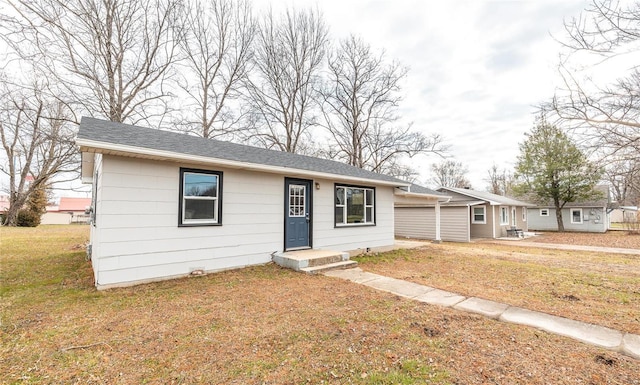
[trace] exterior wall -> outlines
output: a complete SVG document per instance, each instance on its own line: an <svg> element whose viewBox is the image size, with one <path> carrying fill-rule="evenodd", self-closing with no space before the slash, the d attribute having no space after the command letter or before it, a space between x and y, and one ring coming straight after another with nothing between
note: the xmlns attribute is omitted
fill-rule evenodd
<svg viewBox="0 0 640 385"><path fill-rule="evenodd" d="M572 224L570 208L562 208L562 214L565 231L592 232L605 232L608 227L608 218L605 207L599 208L582 208L583 220L583 224ZM549 212L549 216L540 216L540 208L528 208L528 226L529 230L547 231L558 231L557 225L555 208L548 208ZM596 219L599 215L600 219Z"/></svg>
<svg viewBox="0 0 640 385"><path fill-rule="evenodd" d="M494 238L494 230L493 232L494 223L499 222L498 210L494 210L494 206L487 204L484 205L480 205L472 206L468 209L468 220L470 224L470 234L471 238ZM480 207L485 206L485 212L486 224L476 224L472 223L472 213L473 207Z"/></svg>
<svg viewBox="0 0 640 385"><path fill-rule="evenodd" d="M420 239L435 239L435 207L396 207L395 212L395 235L399 236ZM462 207L440 207L441 233L441 241L464 242L469 242L469 231L467 211L467 206Z"/></svg>
<svg viewBox="0 0 640 385"><path fill-rule="evenodd" d="M614 209L610 214L610 223L614 223L633 222L637 217L637 211L633 210Z"/></svg>
<svg viewBox="0 0 640 385"><path fill-rule="evenodd" d="M47 212L42 215L41 220L41 225L49 225L70 224L71 222L71 216L69 213L61 212Z"/></svg>
<svg viewBox="0 0 640 385"><path fill-rule="evenodd" d="M515 215L515 227L524 231L528 231L528 221L522 219L522 212L526 210L526 207L518 206L510 206L502 205L500 206L494 206L495 214L495 221L496 237L505 237L508 235L507 231L513 227L513 209L515 208L516 217ZM506 208L508 213L508 224L504 225L500 223L500 212L502 207Z"/></svg>
<svg viewBox="0 0 640 385"><path fill-rule="evenodd" d="M393 215L394 207L394 188L390 186L378 186L355 183L367 187L375 187L375 226L352 226L336 227L334 216L335 209L334 205L335 199L334 181L320 179L313 181L320 184L320 189L314 190L313 197L314 202L313 215L313 248L355 252L363 252L370 248L394 245L394 219ZM284 176L276 176L282 186ZM282 208L279 215L281 221L284 215ZM341 182L342 186L349 184Z"/></svg>
<svg viewBox="0 0 640 385"><path fill-rule="evenodd" d="M284 175L279 175L213 167L208 169L223 172L222 193L222 226L178 227L179 203L179 167L205 169L201 166L143 160L105 155L95 164L98 171L96 224L92 231L92 259L98 288L137 283L187 275L194 270L214 271L270 262L272 253L283 250L284 238ZM321 189L313 191L313 247L346 251L392 245L394 241L393 230L393 188L377 186L376 191L376 226L334 228L334 183L328 180L317 180Z"/></svg>

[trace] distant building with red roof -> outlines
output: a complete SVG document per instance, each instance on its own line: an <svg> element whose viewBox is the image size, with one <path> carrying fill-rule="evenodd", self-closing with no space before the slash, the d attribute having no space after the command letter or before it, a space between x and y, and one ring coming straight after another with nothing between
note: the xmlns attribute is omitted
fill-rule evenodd
<svg viewBox="0 0 640 385"><path fill-rule="evenodd" d="M83 223L89 223L90 215L85 213L91 204L91 198L61 197L58 206L48 206L46 212L42 217L41 224L60 224Z"/></svg>

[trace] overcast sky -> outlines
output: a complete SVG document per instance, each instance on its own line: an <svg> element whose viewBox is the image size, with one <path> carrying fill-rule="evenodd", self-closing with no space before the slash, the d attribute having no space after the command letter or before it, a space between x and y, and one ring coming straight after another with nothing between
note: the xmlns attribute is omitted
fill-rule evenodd
<svg viewBox="0 0 640 385"><path fill-rule="evenodd" d="M565 0L492 1L358 0L298 0L294 2L275 0L253 0L257 12L272 6L276 12L293 3L297 7L319 7L330 28L332 39L340 39L351 33L361 36L375 48L385 49L390 59L395 58L411 69L403 89L405 96L401 111L404 121L413 123L414 129L429 133L441 133L451 146L450 156L467 166L474 189L485 190L487 171L494 162L501 167L512 168L525 132L533 126L535 105L552 97L559 80L557 69L560 46L552 36L563 37L563 19L578 16L587 5L587 1ZM411 162L422 171L418 182L425 183L429 177L429 165L440 160L435 157L420 157Z"/></svg>

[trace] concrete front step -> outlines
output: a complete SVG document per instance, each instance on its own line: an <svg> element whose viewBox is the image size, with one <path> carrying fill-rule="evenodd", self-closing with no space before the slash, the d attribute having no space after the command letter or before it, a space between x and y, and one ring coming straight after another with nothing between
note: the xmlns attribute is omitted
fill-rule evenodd
<svg viewBox="0 0 640 385"><path fill-rule="evenodd" d="M358 263L355 261L348 260L344 261L337 262L316 266L302 268L299 270L310 274L314 274L323 273L327 271L341 269L348 269L357 267Z"/></svg>
<svg viewBox="0 0 640 385"><path fill-rule="evenodd" d="M349 260L349 253L329 250L320 250L308 249L306 250L300 250L284 252L277 252L272 255L272 260L278 265L298 271L304 271L310 273L315 273L337 268L342 268L355 267L357 262Z"/></svg>

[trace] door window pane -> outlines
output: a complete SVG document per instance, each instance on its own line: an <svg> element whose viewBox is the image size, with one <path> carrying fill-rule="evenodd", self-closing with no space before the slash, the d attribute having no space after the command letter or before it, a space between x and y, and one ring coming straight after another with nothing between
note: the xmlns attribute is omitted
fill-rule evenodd
<svg viewBox="0 0 640 385"><path fill-rule="evenodd" d="M289 185L289 217L304 217L306 213L306 202L305 198L306 192L306 186L302 185Z"/></svg>

